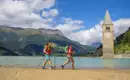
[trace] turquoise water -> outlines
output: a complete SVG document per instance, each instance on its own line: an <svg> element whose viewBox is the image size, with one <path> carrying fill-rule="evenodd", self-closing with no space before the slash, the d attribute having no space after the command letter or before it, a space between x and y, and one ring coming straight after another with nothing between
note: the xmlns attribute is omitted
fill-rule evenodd
<svg viewBox="0 0 130 80"><path fill-rule="evenodd" d="M107 68L105 67L110 68L129 68L130 70L130 59L128 58L117 58L109 59L95 58L79 57L74 57L75 63L76 68ZM44 57L34 57L22 56L18 57L14 56L10 57L11 56L1 56L0 59L0 65L8 65L12 66L27 67L31 67L38 68L42 67L42 64ZM51 58L53 62L56 66L58 68L66 61L66 57L51 57ZM72 65L70 64L65 67L69 67Z"/></svg>

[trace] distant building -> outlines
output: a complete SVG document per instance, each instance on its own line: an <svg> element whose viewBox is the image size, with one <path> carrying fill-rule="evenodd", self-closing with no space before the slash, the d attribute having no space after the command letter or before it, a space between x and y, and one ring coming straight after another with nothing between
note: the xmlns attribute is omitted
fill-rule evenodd
<svg viewBox="0 0 130 80"><path fill-rule="evenodd" d="M103 22L102 29L102 43L103 47L102 50L103 54L103 58L113 58L114 56L114 30L112 21L110 17L110 15L107 9L106 13L105 18Z"/></svg>

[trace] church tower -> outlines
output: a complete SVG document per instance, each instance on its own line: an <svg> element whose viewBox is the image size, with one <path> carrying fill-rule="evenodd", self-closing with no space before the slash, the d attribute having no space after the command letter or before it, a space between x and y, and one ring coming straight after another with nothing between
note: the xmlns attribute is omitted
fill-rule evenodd
<svg viewBox="0 0 130 80"><path fill-rule="evenodd" d="M110 17L110 15L107 9L106 13L105 18L103 22L102 29L102 34L103 38L102 36L103 50L102 48L103 52L103 58L113 58L114 56L114 30L112 21Z"/></svg>

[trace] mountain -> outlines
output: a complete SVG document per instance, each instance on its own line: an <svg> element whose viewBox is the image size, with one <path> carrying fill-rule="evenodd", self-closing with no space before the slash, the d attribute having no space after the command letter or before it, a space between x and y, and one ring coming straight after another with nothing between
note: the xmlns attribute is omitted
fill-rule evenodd
<svg viewBox="0 0 130 80"><path fill-rule="evenodd" d="M96 48L96 50L94 54L96 56L102 56L102 44L100 44L100 46Z"/></svg>
<svg viewBox="0 0 130 80"><path fill-rule="evenodd" d="M42 34L47 35L57 35L64 36L64 35L60 30L54 29L56 30L46 29L41 28L39 29L38 29Z"/></svg>
<svg viewBox="0 0 130 80"><path fill-rule="evenodd" d="M57 54L61 54L64 53L64 46L66 46L68 44L72 44L73 47L75 52L78 54L81 53L86 53L90 51L94 51L95 49L95 47L93 47L85 45L85 46L80 44L77 42L71 40L65 37L63 33L59 30L55 29L37 29L25 28L27 29L16 27L10 27L5 25L1 25L0 28L0 46L3 48L0 48L0 50L7 50L8 48L8 51L13 51L10 54L13 52L14 53L15 53L20 56L22 55L23 56L31 55L32 56L40 55L42 54L42 50L46 42L50 41L54 43L56 43L57 46L54 50L53 48L53 53ZM4 55L3 51L2 54L3 55Z"/></svg>
<svg viewBox="0 0 130 80"><path fill-rule="evenodd" d="M96 42L92 43L92 46L96 47L96 48L100 46L101 44L101 42Z"/></svg>
<svg viewBox="0 0 130 80"><path fill-rule="evenodd" d="M7 56L12 56L10 55L14 56L18 56L19 55L10 50L6 48L0 46L0 57L2 54L2 56L6 55ZM3 55L3 53L4 53L4 54Z"/></svg>
<svg viewBox="0 0 130 80"><path fill-rule="evenodd" d="M96 47L95 46L85 45L84 46L86 49L87 47L88 52L93 53L96 51Z"/></svg>
<svg viewBox="0 0 130 80"><path fill-rule="evenodd" d="M127 31L120 35L121 36L116 37L115 42L115 53L120 54L118 53L122 53L122 54L126 52L126 51L130 51L130 27Z"/></svg>

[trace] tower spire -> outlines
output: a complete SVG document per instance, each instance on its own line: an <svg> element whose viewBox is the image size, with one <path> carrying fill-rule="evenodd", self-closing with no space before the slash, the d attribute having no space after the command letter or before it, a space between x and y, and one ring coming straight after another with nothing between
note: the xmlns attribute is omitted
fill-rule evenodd
<svg viewBox="0 0 130 80"><path fill-rule="evenodd" d="M103 22L103 24L113 24L108 10L106 10L105 18Z"/></svg>

